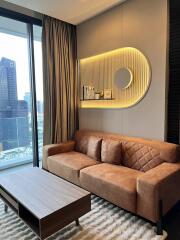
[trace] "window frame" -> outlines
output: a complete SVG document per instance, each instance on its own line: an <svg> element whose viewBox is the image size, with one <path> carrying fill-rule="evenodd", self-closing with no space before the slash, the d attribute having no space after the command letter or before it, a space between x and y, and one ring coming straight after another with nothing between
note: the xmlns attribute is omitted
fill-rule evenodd
<svg viewBox="0 0 180 240"><path fill-rule="evenodd" d="M30 84L31 95L32 105L32 110L31 108L32 114L32 136L33 156L33 166L35 167L39 167L39 158L38 137L38 128L37 113L37 109L36 88L35 69L34 48L34 44L33 27L34 25L41 26L42 26L42 20L16 12L0 7L0 16L15 20L26 23L27 24L28 34L28 43L29 49L28 47L29 55L29 64Z"/></svg>

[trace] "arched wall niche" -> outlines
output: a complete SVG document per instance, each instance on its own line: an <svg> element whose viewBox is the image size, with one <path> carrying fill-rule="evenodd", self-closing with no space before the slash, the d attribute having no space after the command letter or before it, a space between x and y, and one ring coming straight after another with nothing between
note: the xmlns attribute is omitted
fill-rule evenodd
<svg viewBox="0 0 180 240"><path fill-rule="evenodd" d="M125 47L101 54L83 59L80 60L80 77L81 99L81 108L106 108L110 109L117 108L127 108L132 106L136 104L141 101L147 92L150 84L151 78L151 71L150 64L148 60L141 51L135 48L129 47ZM98 100L83 100L83 86L93 86L96 91L100 92L106 89L112 89L112 99L104 99L102 98Z"/></svg>

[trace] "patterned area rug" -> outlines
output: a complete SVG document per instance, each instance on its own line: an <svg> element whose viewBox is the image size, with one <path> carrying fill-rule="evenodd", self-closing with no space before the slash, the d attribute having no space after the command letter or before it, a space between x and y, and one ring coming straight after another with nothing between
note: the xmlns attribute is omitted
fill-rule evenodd
<svg viewBox="0 0 180 240"><path fill-rule="evenodd" d="M168 233L164 232L163 236L156 235L156 228L149 223L136 216L135 216L100 198L92 195L92 211L80 218L80 226L77 227L74 222L69 225L47 239L50 240L162 240L166 239ZM8 209L8 213L4 213L4 204L0 199L0 240L38 240L37 236L32 232L30 228L19 219L12 210Z"/></svg>

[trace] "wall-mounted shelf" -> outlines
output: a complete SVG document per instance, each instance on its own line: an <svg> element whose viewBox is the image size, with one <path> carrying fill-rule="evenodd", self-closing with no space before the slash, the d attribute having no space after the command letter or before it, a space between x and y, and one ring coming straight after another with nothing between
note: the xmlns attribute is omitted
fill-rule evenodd
<svg viewBox="0 0 180 240"><path fill-rule="evenodd" d="M99 100L86 100L80 101L80 106L81 108L92 109L112 109L127 108L129 107L129 103L125 104L120 103L118 99L101 99Z"/></svg>
<svg viewBox="0 0 180 240"><path fill-rule="evenodd" d="M104 99L100 98L102 99L82 99L79 101L111 101L116 99L114 98L108 99Z"/></svg>

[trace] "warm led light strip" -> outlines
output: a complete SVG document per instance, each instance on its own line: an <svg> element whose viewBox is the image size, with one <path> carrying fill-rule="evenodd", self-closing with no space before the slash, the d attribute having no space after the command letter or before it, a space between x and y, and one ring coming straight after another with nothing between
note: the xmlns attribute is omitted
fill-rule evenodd
<svg viewBox="0 0 180 240"><path fill-rule="evenodd" d="M150 65L146 57L136 48L127 47L118 49L105 53L80 60L80 78L81 90L83 85L95 86L94 87L99 90L108 89L113 89L113 97L116 100L99 100L81 101L81 108L126 108L134 105L138 103L145 95L149 87L151 74ZM129 68L133 75L133 79L132 83L128 88L122 89L118 88L114 83L114 76L116 71L121 68Z"/></svg>

